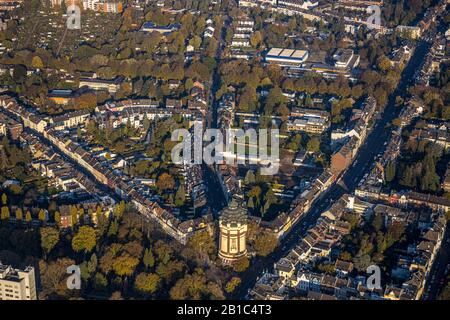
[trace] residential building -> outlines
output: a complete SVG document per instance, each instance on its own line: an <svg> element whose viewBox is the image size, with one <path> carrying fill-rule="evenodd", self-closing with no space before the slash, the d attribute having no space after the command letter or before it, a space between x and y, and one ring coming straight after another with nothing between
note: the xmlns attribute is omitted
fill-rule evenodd
<svg viewBox="0 0 450 320"><path fill-rule="evenodd" d="M318 1L310 0L277 0L277 7L282 7L287 8L292 10L296 10L300 9L307 10L312 9L318 6Z"/></svg>
<svg viewBox="0 0 450 320"><path fill-rule="evenodd" d="M356 137L351 137L349 141L339 149L336 153L332 155L331 162L331 168L330 168L333 173L337 175L346 170L350 165L352 161L356 154L359 147L359 139Z"/></svg>
<svg viewBox="0 0 450 320"><path fill-rule="evenodd" d="M174 24L170 24L166 26L157 26L155 23L151 22L148 22L144 23L141 29L141 31L150 33L153 32L157 32L163 34L169 34L179 29L181 25L176 23Z"/></svg>
<svg viewBox="0 0 450 320"><path fill-rule="evenodd" d="M67 113L60 116L57 116L50 119L50 124L52 124L56 127L62 129L75 127L81 124L85 123L90 116L90 112L87 110L79 110L73 112Z"/></svg>
<svg viewBox="0 0 450 320"><path fill-rule="evenodd" d="M329 113L325 111L320 110L308 109L294 109L291 113L290 119L287 124L287 131L297 131L318 134L322 133L329 128Z"/></svg>
<svg viewBox="0 0 450 320"><path fill-rule="evenodd" d="M119 90L121 85L123 82L123 78L121 77L117 77L116 79L110 80L100 79L96 78L90 79L92 78L84 78L80 79L79 84L79 88L86 87L90 88L90 89L98 91L99 90L106 90L110 93L115 93Z"/></svg>
<svg viewBox="0 0 450 320"><path fill-rule="evenodd" d="M83 0L83 8L86 10L91 10L99 12L110 13L121 13L123 10L123 5L121 1L115 0Z"/></svg>
<svg viewBox="0 0 450 320"><path fill-rule="evenodd" d="M0 261L0 300L37 300L37 296L35 275L35 271L33 267L28 267L23 270L19 269L16 269L9 265L3 265Z"/></svg>
<svg viewBox="0 0 450 320"><path fill-rule="evenodd" d="M413 39L417 39L421 37L422 31L420 27L410 26L408 26L398 25L395 30L399 33L404 36Z"/></svg>

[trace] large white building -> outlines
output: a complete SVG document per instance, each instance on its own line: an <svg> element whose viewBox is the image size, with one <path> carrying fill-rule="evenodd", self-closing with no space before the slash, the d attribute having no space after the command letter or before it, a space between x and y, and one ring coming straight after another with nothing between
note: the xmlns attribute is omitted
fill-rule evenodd
<svg viewBox="0 0 450 320"><path fill-rule="evenodd" d="M0 261L0 300L37 300L36 286L35 279L35 271L33 267L27 267L25 270L15 269L7 265L3 265Z"/></svg>
<svg viewBox="0 0 450 320"><path fill-rule="evenodd" d="M83 8L95 11L113 13L118 13L122 12L123 8L123 6L121 2L117 0L83 0Z"/></svg>
<svg viewBox="0 0 450 320"><path fill-rule="evenodd" d="M300 9L306 10L314 8L318 6L318 0L239 0L239 6L244 7L267 7L269 6L275 8L279 7L281 8Z"/></svg>
<svg viewBox="0 0 450 320"><path fill-rule="evenodd" d="M293 9L301 9L306 10L314 8L318 6L318 1L300 0L278 0L277 3L278 6Z"/></svg>
<svg viewBox="0 0 450 320"><path fill-rule="evenodd" d="M360 61L360 56L355 54L353 50L351 49L344 49L338 48L340 49L337 49L333 56L334 64L335 68L347 69L351 69L355 68L359 65Z"/></svg>
<svg viewBox="0 0 450 320"><path fill-rule="evenodd" d="M299 67L308 59L309 55L308 51L304 50L285 49L281 48L273 48L268 51L265 58L268 63L276 64L280 66L287 67L289 66L294 67Z"/></svg>

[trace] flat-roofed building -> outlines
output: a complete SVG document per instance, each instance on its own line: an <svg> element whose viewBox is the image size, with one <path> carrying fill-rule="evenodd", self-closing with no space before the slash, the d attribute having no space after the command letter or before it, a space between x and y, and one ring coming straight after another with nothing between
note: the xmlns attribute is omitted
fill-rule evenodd
<svg viewBox="0 0 450 320"><path fill-rule="evenodd" d="M291 116L287 124L287 131L297 131L311 133L319 134L323 132L328 129L329 125L329 113L325 111L321 110L307 109L295 109L291 112Z"/></svg>
<svg viewBox="0 0 450 320"><path fill-rule="evenodd" d="M117 78L113 80L97 79L82 78L79 82L79 88L81 88L85 86L93 90L106 90L110 93L116 93L119 89L123 81L123 77L117 77Z"/></svg>
<svg viewBox="0 0 450 320"><path fill-rule="evenodd" d="M318 1L316 0L317 1L311 0L313 1L305 0L278 0L276 4L280 7L284 7L294 9L301 9L306 10L314 8L318 6Z"/></svg>
<svg viewBox="0 0 450 320"><path fill-rule="evenodd" d="M396 32L402 35L413 39L417 39L421 36L422 32L421 27L409 26L400 25L395 28Z"/></svg>
<svg viewBox="0 0 450 320"><path fill-rule="evenodd" d="M3 11L9 11L19 7L23 2L23 0L0 0L0 10Z"/></svg>
<svg viewBox="0 0 450 320"><path fill-rule="evenodd" d="M250 39L248 38L243 38L233 37L231 45L234 47L250 47Z"/></svg>
<svg viewBox="0 0 450 320"><path fill-rule="evenodd" d="M334 66L337 68L348 69L352 69L358 66L360 61L360 57L359 55L355 55L353 50L349 49L337 49L333 56L333 60L335 61Z"/></svg>
<svg viewBox="0 0 450 320"><path fill-rule="evenodd" d="M180 29L181 25L177 23L166 25L168 26L157 26L155 23L151 22L148 22L144 23L141 29L141 31L146 32L157 32L163 34L169 34Z"/></svg>
<svg viewBox="0 0 450 320"><path fill-rule="evenodd" d="M258 7L256 6L262 7L271 6L275 6L277 2L277 0L239 0L239 3L238 3L240 7Z"/></svg>
<svg viewBox="0 0 450 320"><path fill-rule="evenodd" d="M99 12L112 13L121 13L123 10L123 5L121 1L113 0L83 0L83 7L85 10L87 9Z"/></svg>
<svg viewBox="0 0 450 320"><path fill-rule="evenodd" d="M296 131L319 134L326 130L328 126L328 124L325 119L313 117L307 117L303 118L299 118L291 120L288 121L287 126L287 130L290 131Z"/></svg>
<svg viewBox="0 0 450 320"><path fill-rule="evenodd" d="M37 300L36 286L35 279L35 271L33 267L28 267L24 270L16 269L8 265L3 265L0 261L0 300Z"/></svg>
<svg viewBox="0 0 450 320"><path fill-rule="evenodd" d="M287 49L279 48L271 48L267 53L265 58L266 62L279 65L285 67L299 67L308 59L309 55L308 51L304 50Z"/></svg>

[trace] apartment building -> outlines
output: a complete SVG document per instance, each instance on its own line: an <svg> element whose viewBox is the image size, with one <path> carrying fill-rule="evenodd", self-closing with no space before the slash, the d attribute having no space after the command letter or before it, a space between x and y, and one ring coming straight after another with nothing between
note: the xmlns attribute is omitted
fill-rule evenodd
<svg viewBox="0 0 450 320"><path fill-rule="evenodd" d="M67 113L63 115L54 117L50 119L50 123L54 125L56 127L60 129L69 128L75 127L86 122L90 115L90 112L86 110L79 110L69 113Z"/></svg>
<svg viewBox="0 0 450 320"><path fill-rule="evenodd" d="M93 90L106 90L110 93L115 93L119 90L121 85L123 81L123 77L117 77L116 79L112 80L96 79L84 78L80 79L79 84L79 88L81 88L85 86Z"/></svg>
<svg viewBox="0 0 450 320"><path fill-rule="evenodd" d="M23 2L23 0L0 0L0 10L3 11L9 11L19 7Z"/></svg>
<svg viewBox="0 0 450 320"><path fill-rule="evenodd" d="M234 32L231 44L232 47L250 47L250 39L251 35L253 32L254 25L254 21L246 17L245 17L237 19L233 24L234 24Z"/></svg>
<svg viewBox="0 0 450 320"><path fill-rule="evenodd" d="M300 9L307 10L312 9L318 6L318 1L300 0L277 0L277 3L278 7L283 7L295 10L296 9Z"/></svg>
<svg viewBox="0 0 450 320"><path fill-rule="evenodd" d="M28 267L24 270L16 269L9 265L3 265L0 261L0 300L37 300L37 296L35 278L35 271L33 267Z"/></svg>
<svg viewBox="0 0 450 320"><path fill-rule="evenodd" d="M291 114L290 118L287 124L287 131L297 131L318 134L322 133L329 128L329 113L325 111L319 110L298 108L293 110Z"/></svg>
<svg viewBox="0 0 450 320"><path fill-rule="evenodd" d="M413 39L417 39L421 36L422 32L423 31L419 28L421 27L410 26L406 26L400 25L395 28L396 32L407 37L409 37Z"/></svg>
<svg viewBox="0 0 450 320"><path fill-rule="evenodd" d="M95 11L107 13L118 13L122 12L123 8L123 4L119 1L113 0L83 0L83 8Z"/></svg>

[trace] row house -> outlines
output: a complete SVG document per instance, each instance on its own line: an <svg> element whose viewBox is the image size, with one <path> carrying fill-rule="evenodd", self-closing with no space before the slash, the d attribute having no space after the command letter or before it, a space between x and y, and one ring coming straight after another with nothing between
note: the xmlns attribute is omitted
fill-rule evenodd
<svg viewBox="0 0 450 320"><path fill-rule="evenodd" d="M82 124L86 123L90 116L90 112L87 110L81 110L72 112L63 115L50 118L49 123L55 127L57 129L64 129L76 127Z"/></svg>

